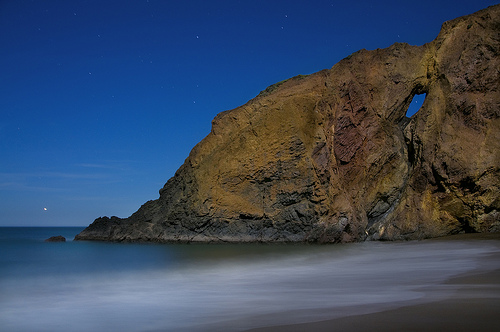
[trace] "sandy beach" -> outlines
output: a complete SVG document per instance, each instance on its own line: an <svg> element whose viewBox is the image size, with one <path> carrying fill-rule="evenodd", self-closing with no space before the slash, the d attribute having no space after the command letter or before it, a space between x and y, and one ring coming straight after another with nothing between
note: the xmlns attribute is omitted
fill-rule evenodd
<svg viewBox="0 0 500 332"><path fill-rule="evenodd" d="M496 234L474 234L419 241L395 242L366 242L336 245L295 245L251 244L191 245L122 244L70 241L63 243L47 243L43 240L56 233L69 238L77 233L78 229L42 228L22 228L0 229L0 295L0 325L4 331L81 332L94 331L159 332L324 331L500 331L500 236Z"/></svg>
<svg viewBox="0 0 500 332"><path fill-rule="evenodd" d="M337 331L440 331L500 331L500 252L486 256L478 265L474 271L452 278L441 284L439 288L453 288L453 293L449 298L437 300L432 299L435 288L426 290L426 297L415 303L411 301L404 303L400 303L398 308L386 310L382 308L373 307L366 309L376 311L371 313L350 315L347 313L345 317L315 322L287 325L270 326L248 330L254 332L268 332ZM492 234L464 234L425 241L466 241L487 240L494 241L500 245L500 233ZM497 269L491 271L491 267L497 265Z"/></svg>

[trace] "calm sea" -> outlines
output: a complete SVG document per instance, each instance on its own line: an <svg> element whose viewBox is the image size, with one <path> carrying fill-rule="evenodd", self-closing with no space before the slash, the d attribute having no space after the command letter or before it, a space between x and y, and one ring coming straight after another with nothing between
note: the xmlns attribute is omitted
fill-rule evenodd
<svg viewBox="0 0 500 332"><path fill-rule="evenodd" d="M240 331L257 326L314 321L398 307L411 302L439 300L451 296L456 289L451 285L443 286L443 281L478 268L484 271L500 268L499 261L484 260L488 255L500 253L499 241L430 241L395 243L372 242L343 245L319 245L149 244L127 244L71 241L82 228L5 228L0 228L0 331ZM47 243L43 240L53 235L64 235L68 241L64 243Z"/></svg>

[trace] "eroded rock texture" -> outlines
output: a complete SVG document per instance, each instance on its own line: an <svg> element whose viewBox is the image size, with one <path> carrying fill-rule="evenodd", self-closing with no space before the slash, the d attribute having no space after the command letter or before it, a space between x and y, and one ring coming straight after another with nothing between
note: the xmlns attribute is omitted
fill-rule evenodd
<svg viewBox="0 0 500 332"><path fill-rule="evenodd" d="M341 61L332 68L307 76L298 76L272 86L241 107L221 113L214 119L211 133L194 148L185 162L160 191L159 199L147 202L129 218L99 218L74 239L81 240L138 241L289 241L346 242L370 239L418 239L462 232L481 232L500 231L500 60L500 5L444 23L436 40L422 46L395 44L388 48L371 51L362 50ZM420 111L409 119L406 111L414 95L426 93L426 99Z"/></svg>

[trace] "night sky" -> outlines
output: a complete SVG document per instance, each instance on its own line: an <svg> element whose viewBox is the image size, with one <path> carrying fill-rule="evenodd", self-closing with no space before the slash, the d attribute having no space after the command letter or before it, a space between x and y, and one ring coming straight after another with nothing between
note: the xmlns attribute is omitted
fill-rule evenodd
<svg viewBox="0 0 500 332"><path fill-rule="evenodd" d="M498 2L482 0L426 1L272 1L226 1L94 0L82 1L60 0L0 0L0 226L85 226L103 215L127 217L148 200L158 198L158 191L182 163L196 143L210 132L211 121L217 113L242 105L272 84L299 74L309 74L332 66L343 58L360 49L386 48L395 42L406 42L419 46L434 39L444 21L474 12Z"/></svg>

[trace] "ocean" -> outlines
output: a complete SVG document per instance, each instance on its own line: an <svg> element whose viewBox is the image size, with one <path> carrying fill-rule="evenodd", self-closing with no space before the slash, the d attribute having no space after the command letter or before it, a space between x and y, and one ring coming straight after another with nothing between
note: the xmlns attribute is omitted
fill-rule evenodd
<svg viewBox="0 0 500 332"><path fill-rule="evenodd" d="M338 245L272 244L144 244L71 241L84 228L72 227L0 227L0 331L242 331L256 327L317 321L396 308L412 303L423 303L452 297L460 285L447 284L446 280L472 272L489 272L500 268L500 261L491 257L499 257L500 241L482 240L434 240L403 242L370 242ZM43 240L56 235L64 235L68 242L48 243Z"/></svg>

